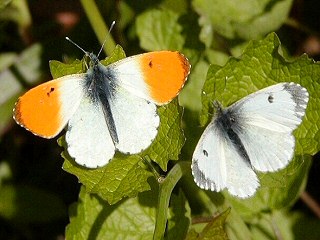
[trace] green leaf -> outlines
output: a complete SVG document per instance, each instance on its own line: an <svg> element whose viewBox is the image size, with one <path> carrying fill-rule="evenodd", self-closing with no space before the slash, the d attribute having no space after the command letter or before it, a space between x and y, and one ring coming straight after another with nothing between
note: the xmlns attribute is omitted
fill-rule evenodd
<svg viewBox="0 0 320 240"><path fill-rule="evenodd" d="M202 102L203 106L202 113L200 119L202 126L208 121L212 111L212 102L217 99L224 106L228 106L251 93L268 86L281 82L295 82L300 84L308 90L310 97L306 113L302 123L294 133L296 140L296 154L308 154L312 155L319 151L320 147L320 135L318 130L320 126L319 113L320 100L318 94L320 86L315 77L320 75L320 65L304 55L292 61L285 60L281 53L280 42L276 34L273 33L268 35L265 39L258 41L251 41L248 46L239 59L231 57L224 67L211 65L208 71L206 81L203 88Z"/></svg>
<svg viewBox="0 0 320 240"><path fill-rule="evenodd" d="M141 163L141 158L135 155L124 157L116 157L104 167L93 169L87 169L78 165L64 152L63 156L65 159L63 166L64 170L77 176L80 182L86 187L86 191L90 193L96 193L110 204L113 204L125 197L135 197L140 192L145 191L150 189L147 179L151 176L151 173L147 171Z"/></svg>
<svg viewBox="0 0 320 240"><path fill-rule="evenodd" d="M72 63L63 63L59 61L55 60L50 60L49 63L50 71L53 78L54 79L56 79L66 75L75 74L79 74L84 72L84 65L82 61L78 60L76 60Z"/></svg>
<svg viewBox="0 0 320 240"><path fill-rule="evenodd" d="M79 195L79 201L70 207L70 223L66 229L66 239L75 239L79 240L94 239L152 239L155 221L155 205L157 201L156 197L157 195L156 189L144 193L140 193L138 197L124 200L114 205L110 205L95 194L87 194L83 186Z"/></svg>
<svg viewBox="0 0 320 240"><path fill-rule="evenodd" d="M160 50L181 50L183 46L185 41L182 35L181 36L182 26L178 22L179 15L177 13L167 10L150 10L146 11L137 17L136 26L137 34L140 40L140 45L143 49L151 51Z"/></svg>
<svg viewBox="0 0 320 240"><path fill-rule="evenodd" d="M224 231L226 219L227 218L229 214L231 209L230 208L225 211L219 215L213 218L213 220L207 224L204 228L201 233L198 233L198 237L194 238L195 236L194 231L191 231L190 234L187 239L195 239L199 240L212 239L217 239L226 240L229 238L228 237L225 230Z"/></svg>
<svg viewBox="0 0 320 240"><path fill-rule="evenodd" d="M249 39L261 36L278 29L285 21L291 8L292 0L275 0L239 0L236 5L233 0L195 0L192 2L195 9L200 16L200 23L203 27L202 32L210 32L215 31L228 38L238 38ZM210 39L205 39L206 44L210 43Z"/></svg>
<svg viewBox="0 0 320 240"><path fill-rule="evenodd" d="M185 239L191 220L191 210L186 198L185 197L182 191L180 190L178 194L178 195L173 194L171 195L169 212L167 228L167 234L165 239L169 240L184 239Z"/></svg>
<svg viewBox="0 0 320 240"><path fill-rule="evenodd" d="M52 221L66 217L65 216L66 208L64 204L61 199L49 192L35 188L35 187L24 185L3 185L0 189L0 213L1 217L14 222L19 223L27 224L28 223L40 223Z"/></svg>
<svg viewBox="0 0 320 240"><path fill-rule="evenodd" d="M183 132L181 125L183 110L183 108L179 106L177 98L172 101L172 102L157 109L160 117L160 125L158 129L158 133L155 139L149 148L139 154L141 157L148 156L154 161L165 171L167 170L167 164L169 160L178 160L178 158L185 140Z"/></svg>

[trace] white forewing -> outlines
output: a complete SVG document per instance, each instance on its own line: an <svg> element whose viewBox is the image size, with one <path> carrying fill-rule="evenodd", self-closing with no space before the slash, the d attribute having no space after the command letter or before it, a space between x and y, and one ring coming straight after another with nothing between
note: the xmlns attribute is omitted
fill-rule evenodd
<svg viewBox="0 0 320 240"><path fill-rule="evenodd" d="M115 95L112 99L111 97L110 106L115 124L117 136L118 136L119 143L116 144L116 148L120 151L124 153L128 153L133 154L138 153L142 151L148 147L157 134L157 129L159 125L160 121L155 104L134 95L119 86Z"/></svg>
<svg viewBox="0 0 320 240"><path fill-rule="evenodd" d="M144 78L144 75L142 71L141 73L141 68L139 65L139 61L133 59L138 57L139 59L140 55L135 55L118 61L107 66L108 67L112 69L117 77L117 84L124 88L128 91L135 94L137 96L144 99L151 101L153 101L152 97L150 95L148 87L145 82L143 76Z"/></svg>
<svg viewBox="0 0 320 240"><path fill-rule="evenodd" d="M192 173L198 186L207 190L218 191L218 192L226 188L232 195L243 198L253 195L259 185L259 182L256 175L252 169L249 163L242 158L231 143L219 130L216 126L214 120L213 120L206 129L199 141L194 153L192 161Z"/></svg>
<svg viewBox="0 0 320 240"><path fill-rule="evenodd" d="M58 81L59 83L58 85L59 89L55 89L62 95L60 96L62 115L62 122L65 122L64 126L66 125L68 121L72 116L77 109L80 104L80 102L84 93L82 85L84 80L85 74L74 74L65 76L62 77L51 81Z"/></svg>
<svg viewBox="0 0 320 240"><path fill-rule="evenodd" d="M263 89L248 96L228 108L234 112L238 118L239 124L243 127L238 131L236 131L249 155L252 166L259 171L275 171L284 168L292 158L294 153L295 141L294 137L292 133L301 122L304 115L308 100L308 94L306 90L298 84L290 83L281 83Z"/></svg>
<svg viewBox="0 0 320 240"><path fill-rule="evenodd" d="M68 152L75 160L79 164L89 168L94 168L102 166L108 163L113 156L115 151L115 147L110 135L103 112L100 104L93 104L89 98L83 97L78 109L70 120L68 125L68 129L66 135L66 141L68 145Z"/></svg>

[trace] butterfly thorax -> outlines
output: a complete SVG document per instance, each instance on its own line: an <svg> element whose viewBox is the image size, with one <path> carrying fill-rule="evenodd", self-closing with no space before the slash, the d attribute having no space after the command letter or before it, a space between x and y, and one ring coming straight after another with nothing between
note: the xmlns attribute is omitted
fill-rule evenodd
<svg viewBox="0 0 320 240"><path fill-rule="evenodd" d="M116 86L114 82L114 74L110 68L104 66L100 63L95 55L92 54L89 56L91 60L90 65L91 65L85 76L84 87L84 91L85 93L96 107L101 107L103 111L107 125L114 143L118 143L118 138L111 108L110 107L110 101L112 101L115 96L114 95Z"/></svg>
<svg viewBox="0 0 320 240"><path fill-rule="evenodd" d="M231 142L231 143L235 148L239 155L240 155L250 163L250 159L248 154L238 134L242 131L243 127L241 123L241 117L237 112L232 109L229 108L223 109L220 104L218 108L217 107L217 112L215 120L216 125L219 130L220 134L221 137L225 138L226 142Z"/></svg>

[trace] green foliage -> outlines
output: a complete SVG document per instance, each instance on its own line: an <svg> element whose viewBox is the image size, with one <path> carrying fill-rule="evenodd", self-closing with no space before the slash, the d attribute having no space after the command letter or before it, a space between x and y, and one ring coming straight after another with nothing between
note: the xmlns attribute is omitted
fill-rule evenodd
<svg viewBox="0 0 320 240"><path fill-rule="evenodd" d="M292 4L292 0L279 1L269 0L245 0L237 1L237 5L231 0L194 0L193 5L195 9L202 18L202 23L203 31L207 28L211 28L215 31L228 38L237 38L250 39L265 35L267 33L278 29L286 20Z"/></svg>
<svg viewBox="0 0 320 240"><path fill-rule="evenodd" d="M213 220L208 223L203 229L201 233L197 233L194 229L191 229L190 233L188 235L187 239L190 240L194 240L199 239L197 240L216 239L226 240L229 238L228 237L223 227L230 212L230 208L226 210L226 211L219 215L213 218Z"/></svg>
<svg viewBox="0 0 320 240"><path fill-rule="evenodd" d="M153 234L155 219L155 214L156 210L155 206L156 200L156 190L145 192L134 198L129 198L114 205L110 205L102 199L95 195L90 194L86 192L83 186L80 192L78 203L73 204L70 208L70 223L67 227L66 232L66 239L73 239L82 240L91 239L151 239Z"/></svg>
<svg viewBox="0 0 320 240"><path fill-rule="evenodd" d="M320 65L307 55L293 56L293 52L302 48L301 44L293 51L286 41L296 36L284 30L289 20L288 15L295 3L291 0L241 0L236 3L231 0L219 0L105 1L80 0L81 4L88 19L83 17L72 30L64 29L78 43L97 50L95 37L101 43L106 39L104 50L108 57L100 61L104 65L108 65L126 57L146 51L169 50L180 51L188 58L192 66L190 75L179 97L157 109L160 119L158 134L148 149L137 155L127 155L117 152L112 160L105 167L90 169L80 166L68 155L64 135L58 139L59 145L65 148L62 154L64 171L58 170L52 173L51 168L60 164L51 159L58 159L59 150L41 154L41 147L35 144L35 152L25 154L25 148L30 148L37 137L26 136L14 129L10 132L12 109L19 94L35 85L46 76L47 59L58 59L64 56L68 63L50 60L50 70L53 78L87 72L88 65L88 55L79 60L81 51L55 34L52 24L37 23L40 27L33 23L25 0L0 0L0 19L4 21L0 26L0 92L0 130L1 134L0 185L0 215L5 226L10 226L8 232L19 232L10 239L57 238L63 234L69 239L238 239L242 240L253 239L267 240L272 239L317 239L320 234L318 222L299 210L295 204L305 190L314 156L320 149L319 119ZM294 134L296 138L295 156L286 168L274 173L258 173L261 185L254 196L248 199L240 199L230 196L226 190L220 193L201 190L196 186L191 175L190 164L193 152L205 125L210 121L214 113L212 103L216 99L226 107L253 92L280 82L296 82L307 88L310 98L305 118ZM50 229L57 221L62 222L63 228L58 235L54 233L39 237L39 229L33 230L31 224L47 224ZM65 184L65 176L75 176L81 186L79 196L62 196L61 192L67 192L78 185L70 180ZM45 171L53 179L51 184L43 183L34 176L24 175L29 172ZM69 210L69 220L65 215L65 205L63 200L69 204L74 201ZM49 167L41 170L35 161L45 162ZM109 34L107 26L116 19L115 27ZM16 35L10 36L8 29L13 31L11 23L16 27ZM27 34L30 29L38 34L31 37ZM122 44L115 46L113 37ZM11 39L21 36L18 43ZM56 13L55 19L65 19ZM64 231L65 221L69 223ZM2 137L7 130L9 135ZM40 160L33 160L39 155ZM30 45L34 41L41 42Z"/></svg>

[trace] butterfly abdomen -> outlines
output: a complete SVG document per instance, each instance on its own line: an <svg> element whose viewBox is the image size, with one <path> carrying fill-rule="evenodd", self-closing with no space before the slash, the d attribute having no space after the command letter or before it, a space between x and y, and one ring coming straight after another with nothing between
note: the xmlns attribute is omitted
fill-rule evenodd
<svg viewBox="0 0 320 240"><path fill-rule="evenodd" d="M111 110L110 103L115 96L115 83L111 80L115 79L111 69L105 67L99 63L97 63L90 69L88 71L85 78L84 89L85 93L96 106L99 107L101 106L103 111L106 122L112 139L114 143L119 143L117 132L115 125L113 114Z"/></svg>
<svg viewBox="0 0 320 240"><path fill-rule="evenodd" d="M226 142L231 142L234 148L235 148L239 155L243 157L248 163L250 163L250 159L248 154L242 142L237 133L237 132L241 132L243 127L241 123L241 116L237 116L239 115L234 111L229 110L231 109L220 109L215 120L220 133L221 133L221 137L226 139Z"/></svg>

